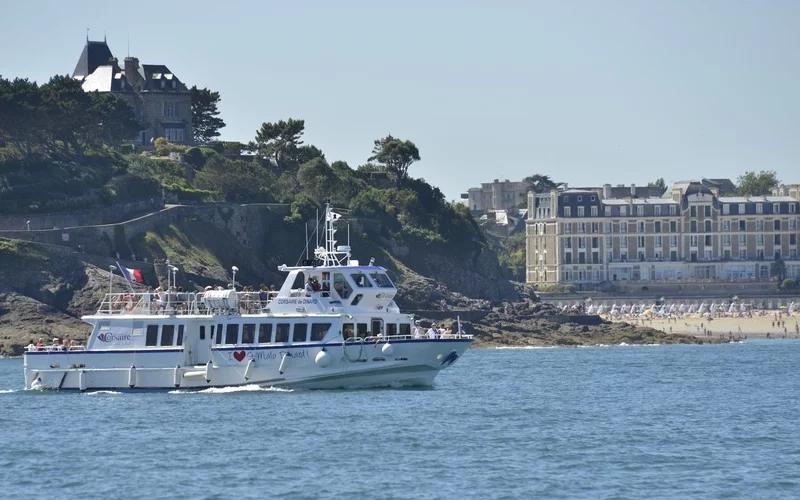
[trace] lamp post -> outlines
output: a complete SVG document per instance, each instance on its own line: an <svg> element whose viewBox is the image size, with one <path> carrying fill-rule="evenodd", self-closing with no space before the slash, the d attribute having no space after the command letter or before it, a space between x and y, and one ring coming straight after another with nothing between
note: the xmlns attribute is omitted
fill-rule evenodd
<svg viewBox="0 0 800 500"><path fill-rule="evenodd" d="M171 286L171 267L169 259L167 259L169 258L165 259L165 264L167 271L167 275L168 281L167 290L169 290Z"/></svg>
<svg viewBox="0 0 800 500"><path fill-rule="evenodd" d="M28 220L27 219L26 224L27 231L30 231L30 226L31 222L32 221Z"/></svg>
<svg viewBox="0 0 800 500"><path fill-rule="evenodd" d="M109 265L109 305L110 303L111 298L110 296L112 292L113 283L113 279L115 266L111 265Z"/></svg>

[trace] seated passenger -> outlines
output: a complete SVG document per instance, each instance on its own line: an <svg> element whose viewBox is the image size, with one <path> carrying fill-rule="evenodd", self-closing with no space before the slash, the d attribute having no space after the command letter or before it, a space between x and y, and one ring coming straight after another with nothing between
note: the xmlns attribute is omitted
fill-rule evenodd
<svg viewBox="0 0 800 500"><path fill-rule="evenodd" d="M41 351L45 350L44 349L44 343L43 338L39 338L36 344L36 350Z"/></svg>
<svg viewBox="0 0 800 500"><path fill-rule="evenodd" d="M314 288L310 277L306 282L305 287L305 292L306 296L310 296L314 293Z"/></svg>

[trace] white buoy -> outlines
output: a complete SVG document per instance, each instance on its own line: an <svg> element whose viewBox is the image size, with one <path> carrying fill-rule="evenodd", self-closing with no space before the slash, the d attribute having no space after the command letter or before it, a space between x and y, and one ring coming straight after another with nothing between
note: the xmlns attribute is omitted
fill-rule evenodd
<svg viewBox="0 0 800 500"><path fill-rule="evenodd" d="M285 369L286 361L288 356L288 352L284 352L279 367L279 374L283 375Z"/></svg>
<svg viewBox="0 0 800 500"><path fill-rule="evenodd" d="M128 382L129 388L134 388L136 384L136 370L135 366L132 365L129 370Z"/></svg>
<svg viewBox="0 0 800 500"><path fill-rule="evenodd" d="M255 359L250 359L248 362L247 366L244 373L244 381L248 381L252 373L253 368L255 363Z"/></svg>
<svg viewBox="0 0 800 500"><path fill-rule="evenodd" d="M315 357L315 363L319 366L324 368L330 365L331 357L326 351L322 350L317 353Z"/></svg>
<svg viewBox="0 0 800 500"><path fill-rule="evenodd" d="M393 345L387 342L382 346L381 351L384 355L391 355L394 353L394 349Z"/></svg>
<svg viewBox="0 0 800 500"><path fill-rule="evenodd" d="M79 387L80 391L85 391L87 388L86 379L84 370L80 370L79 373Z"/></svg>

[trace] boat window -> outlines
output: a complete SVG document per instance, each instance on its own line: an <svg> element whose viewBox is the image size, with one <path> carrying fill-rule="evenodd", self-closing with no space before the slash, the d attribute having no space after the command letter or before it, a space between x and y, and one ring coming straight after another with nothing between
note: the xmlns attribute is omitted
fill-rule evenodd
<svg viewBox="0 0 800 500"><path fill-rule="evenodd" d="M386 274L382 273L374 272L369 275L378 287L387 288L393 288L394 286L393 284Z"/></svg>
<svg viewBox="0 0 800 500"><path fill-rule="evenodd" d="M344 339L347 339L355 337L355 331L354 324L350 323L345 323L347 324L343 324L343 335Z"/></svg>
<svg viewBox="0 0 800 500"><path fill-rule="evenodd" d="M288 323L281 323L276 325L275 342L288 342L289 338L289 334L290 326Z"/></svg>
<svg viewBox="0 0 800 500"><path fill-rule="evenodd" d="M393 323L391 323L386 325L386 331L387 335L397 335L397 325Z"/></svg>
<svg viewBox="0 0 800 500"><path fill-rule="evenodd" d="M357 294L351 303L352 306L356 306L360 301L363 297L363 295L361 294Z"/></svg>
<svg viewBox="0 0 800 500"><path fill-rule="evenodd" d="M204 340L205 338L205 326L200 326L199 331L199 336L200 340Z"/></svg>
<svg viewBox="0 0 800 500"><path fill-rule="evenodd" d="M325 336L331 327L331 323L318 324L320 323L313 323L311 331L311 336L310 340L318 342L318 341L322 341Z"/></svg>
<svg viewBox="0 0 800 500"><path fill-rule="evenodd" d="M259 325L259 332L258 343L268 343L271 341L272 329L272 324L266 323Z"/></svg>
<svg viewBox="0 0 800 500"><path fill-rule="evenodd" d="M410 336L411 332L410 324L400 324L399 327L399 331L400 335L406 336Z"/></svg>
<svg viewBox="0 0 800 500"><path fill-rule="evenodd" d="M363 338L367 336L368 332L368 325L365 323L358 323L357 326L357 330L358 336Z"/></svg>
<svg viewBox="0 0 800 500"><path fill-rule="evenodd" d="M133 322L132 331L132 335L140 335L144 333L144 323L141 321L135 321ZM101 323L101 328L102 326L102 321Z"/></svg>
<svg viewBox="0 0 800 500"><path fill-rule="evenodd" d="M345 278L343 274L339 273L334 273L334 288L338 294L342 299L347 299L351 295L352 291L351 287Z"/></svg>
<svg viewBox="0 0 800 500"><path fill-rule="evenodd" d="M156 346L158 343L158 325L148 325L146 332L146 346Z"/></svg>
<svg viewBox="0 0 800 500"><path fill-rule="evenodd" d="M239 324L228 324L226 328L225 344L237 344L238 342Z"/></svg>
<svg viewBox="0 0 800 500"><path fill-rule="evenodd" d="M174 325L163 325L162 328L160 346L172 346L174 339L174 332L175 328Z"/></svg>
<svg viewBox="0 0 800 500"><path fill-rule="evenodd" d="M375 335L379 335L379 334L383 333L383 321L379 319L373 319L371 323L372 323L372 334Z"/></svg>
<svg viewBox="0 0 800 500"><path fill-rule="evenodd" d="M223 335L222 324L217 324L216 333L216 344L221 344L223 339L222 340Z"/></svg>
<svg viewBox="0 0 800 500"><path fill-rule="evenodd" d="M255 324L244 324L242 331L242 339L241 344L251 344L255 342Z"/></svg>
<svg viewBox="0 0 800 500"><path fill-rule="evenodd" d="M178 332L176 341L176 345L180 346L183 345L184 325L179 325L178 328Z"/></svg>
<svg viewBox="0 0 800 500"><path fill-rule="evenodd" d="M293 335L292 342L305 342L307 339L307 335L308 325L304 323L299 323L294 325Z"/></svg>
<svg viewBox="0 0 800 500"><path fill-rule="evenodd" d="M352 273L351 276L357 287L372 287L372 284L364 273Z"/></svg>

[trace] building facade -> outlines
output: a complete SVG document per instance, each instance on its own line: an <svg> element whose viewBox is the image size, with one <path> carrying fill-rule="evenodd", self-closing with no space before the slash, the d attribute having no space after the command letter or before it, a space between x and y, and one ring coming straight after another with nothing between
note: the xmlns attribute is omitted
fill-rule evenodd
<svg viewBox="0 0 800 500"><path fill-rule="evenodd" d="M529 215L526 222L527 242L526 278L529 283L548 284L574 284L586 289L607 282L765 281L771 279L771 263L777 260L784 261L787 278L797 279L800 275L798 248L800 217L800 190L792 186L781 186L773 196L744 197L720 196L718 187L703 181L678 182L661 197L639 197L635 188L626 196L613 196L610 184L599 188L572 188L528 195Z"/></svg>
<svg viewBox="0 0 800 500"><path fill-rule="evenodd" d="M494 210L507 210L525 205L527 193L530 188L529 184L523 181L515 181L494 179L492 183L482 183L480 188L470 188L467 193L461 194L462 198L468 200L469 209L474 212L481 213L485 213Z"/></svg>
<svg viewBox="0 0 800 500"><path fill-rule="evenodd" d="M119 65L118 60L114 57L105 41L91 41L87 40L72 76L81 81L84 91L110 92L122 99L133 109L137 119L144 127L133 141L139 144L150 145L156 137L164 137L170 142L180 144L192 144L192 132L191 91L164 65L139 64L139 60L134 57L125 57L123 66Z"/></svg>

